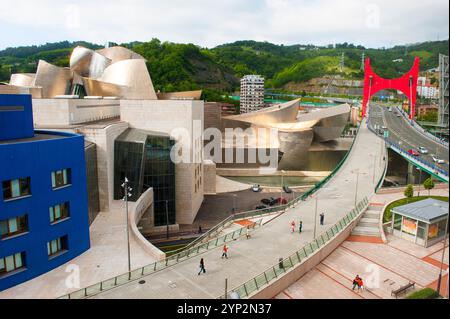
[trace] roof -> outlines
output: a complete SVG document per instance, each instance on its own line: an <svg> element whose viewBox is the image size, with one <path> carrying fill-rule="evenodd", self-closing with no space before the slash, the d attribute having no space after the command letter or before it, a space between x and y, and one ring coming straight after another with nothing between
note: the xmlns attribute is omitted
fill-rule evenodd
<svg viewBox="0 0 450 319"><path fill-rule="evenodd" d="M168 134L161 132L150 131L131 128L130 128L125 131L118 137L117 137L116 141L125 142L129 142L145 144L146 141L148 136L159 136L169 138L169 134Z"/></svg>
<svg viewBox="0 0 450 319"><path fill-rule="evenodd" d="M400 214L404 216L423 221L429 223L435 220L448 214L449 203L444 201L429 198L424 200L423 200L397 207L393 208L393 212Z"/></svg>

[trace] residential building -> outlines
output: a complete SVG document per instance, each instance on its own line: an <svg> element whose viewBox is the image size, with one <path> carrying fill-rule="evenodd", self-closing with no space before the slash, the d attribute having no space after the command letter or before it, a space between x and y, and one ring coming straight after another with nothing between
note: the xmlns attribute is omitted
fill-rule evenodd
<svg viewBox="0 0 450 319"><path fill-rule="evenodd" d="M31 95L0 95L0 185L1 189L0 200L0 291L38 276L67 262L86 251L90 246L88 204L84 138L80 135L62 132L46 131L35 131L33 127L32 104Z"/></svg>
<svg viewBox="0 0 450 319"><path fill-rule="evenodd" d="M260 110L264 107L264 78L259 75L245 75L241 80L240 103L240 113L248 113Z"/></svg>

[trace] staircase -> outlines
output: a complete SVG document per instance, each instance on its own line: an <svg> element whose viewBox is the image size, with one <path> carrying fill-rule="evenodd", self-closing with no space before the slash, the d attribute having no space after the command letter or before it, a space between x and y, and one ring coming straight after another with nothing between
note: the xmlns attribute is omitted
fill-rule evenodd
<svg viewBox="0 0 450 319"><path fill-rule="evenodd" d="M383 206L374 205L370 204L367 210L363 214L356 227L353 229L351 234L354 236L364 236L377 237L381 237L379 226L380 215L382 211Z"/></svg>

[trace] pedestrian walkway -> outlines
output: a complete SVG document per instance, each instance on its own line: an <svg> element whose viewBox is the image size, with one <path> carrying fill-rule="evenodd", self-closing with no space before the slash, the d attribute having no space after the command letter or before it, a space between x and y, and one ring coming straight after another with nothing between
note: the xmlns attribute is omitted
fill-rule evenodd
<svg viewBox="0 0 450 319"><path fill-rule="evenodd" d="M355 206L355 182L358 174L359 179L357 201L361 201L364 197L373 195L375 185L383 174L384 164L378 153L382 149L381 145L382 141L368 130L365 124L363 124L352 151L344 164L336 174L325 186L314 195L318 200L319 213L325 211L325 223L322 227L315 218L315 208L316 200L309 199L299 203L296 207L277 217L263 227L253 232L249 241L243 237L229 243L229 259L221 259L221 249L217 248L206 252L196 258L192 258L153 274L144 277L145 283L132 282L98 294L93 298L133 298L137 299L146 298L217 298L223 294L225 279L228 279L228 286L231 290L276 264L279 258L288 256L313 239L314 229L316 227L316 235L319 236L343 217ZM303 221L303 230L301 234L297 232L291 233L289 227L290 220ZM205 275L197 276L198 266L200 256L204 258L207 271ZM373 165L374 161L377 165L374 170Z"/></svg>

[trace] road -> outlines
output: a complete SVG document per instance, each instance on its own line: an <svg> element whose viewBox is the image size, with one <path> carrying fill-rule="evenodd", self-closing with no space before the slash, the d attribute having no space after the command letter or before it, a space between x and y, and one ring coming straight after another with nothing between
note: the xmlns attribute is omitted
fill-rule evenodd
<svg viewBox="0 0 450 319"><path fill-rule="evenodd" d="M402 116L398 114L396 108L393 107L391 112L388 111L388 107L374 103L370 103L370 119L372 124L377 124L381 126L385 126L389 132L389 138L400 144L402 148L406 150L413 149L417 150L421 146L426 148L429 152L428 154L420 154L420 157L429 162L434 164L431 154L436 154L439 158L444 160L446 164L439 164L439 167L447 171L449 170L449 155L448 150L440 144L425 137L410 126Z"/></svg>

